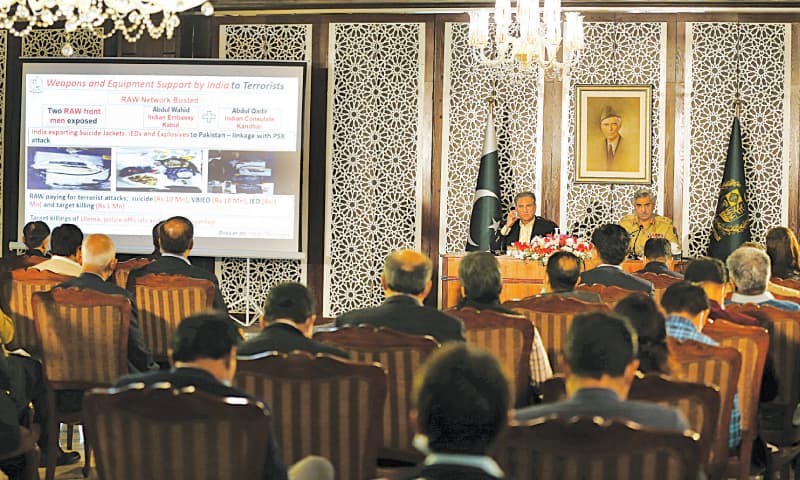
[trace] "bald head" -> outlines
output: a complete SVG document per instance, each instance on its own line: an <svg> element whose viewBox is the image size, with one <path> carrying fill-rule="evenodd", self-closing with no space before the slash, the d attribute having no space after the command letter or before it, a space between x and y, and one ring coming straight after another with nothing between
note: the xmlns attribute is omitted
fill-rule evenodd
<svg viewBox="0 0 800 480"><path fill-rule="evenodd" d="M430 290L431 284L432 262L427 256L420 252L409 249L401 249L393 252L386 257L384 265L383 278L383 285L385 290L395 293L405 294L424 298Z"/></svg>
<svg viewBox="0 0 800 480"><path fill-rule="evenodd" d="M85 238L82 245L83 258L82 271L97 274L107 278L112 272L116 262L115 255L116 251L115 246L111 238L103 234L91 234Z"/></svg>
<svg viewBox="0 0 800 480"><path fill-rule="evenodd" d="M159 232L159 240L161 252L187 256L193 246L193 223L188 219L181 216L175 216L166 220L160 225Z"/></svg>

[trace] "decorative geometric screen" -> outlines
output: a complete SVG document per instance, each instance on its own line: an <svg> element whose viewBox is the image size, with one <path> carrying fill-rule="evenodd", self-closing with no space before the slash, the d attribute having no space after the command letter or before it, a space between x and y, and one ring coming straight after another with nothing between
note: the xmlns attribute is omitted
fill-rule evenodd
<svg viewBox="0 0 800 480"><path fill-rule="evenodd" d="M87 30L80 29L68 34L63 30L49 29L45 30L35 29L22 38L22 57L63 57L62 49L67 41L73 46L73 54L69 57L103 57L104 41Z"/></svg>
<svg viewBox="0 0 800 480"><path fill-rule="evenodd" d="M562 150L565 154L565 161L562 165L561 216L560 227L573 233L589 236L597 226L606 223L616 223L620 217L632 212L631 198L634 191L643 185L601 184L574 184L575 170L575 87L580 84L601 85L653 85L652 124L652 188L657 194L657 208L660 212L663 207L663 114L663 95L666 71L666 23L585 23L585 41L586 45L569 81L564 83L564 114L568 119L568 130Z"/></svg>
<svg viewBox="0 0 800 480"><path fill-rule="evenodd" d="M688 174L684 179L689 203L684 207L689 216L684 221L688 226L688 257L706 255L721 181L724 169L728 143L735 110L734 103L737 79L742 103L740 117L749 207L753 240L763 242L768 228L785 223L784 213L787 209L783 195L787 180L783 170L789 147L786 141L785 120L789 112L786 98L790 93L786 88L788 71L783 67L791 61L786 48L791 24L713 23L688 23L686 34L686 99L689 118Z"/></svg>
<svg viewBox="0 0 800 480"><path fill-rule="evenodd" d="M468 44L468 24L447 22L445 33L444 111L441 211L442 222L440 248L441 253L463 251L466 243L488 113L488 98L495 92L494 121L497 134L500 171L501 198L504 214L512 204L515 194L521 191L541 192L539 178L541 170L541 127L542 84L539 72L502 71L479 64Z"/></svg>
<svg viewBox="0 0 800 480"><path fill-rule="evenodd" d="M238 313L254 312L260 315L267 294L272 286L283 281L305 282L306 264L299 260L265 259L219 258L217 266L220 282L220 288L230 311ZM308 24L260 24L256 25L220 25L220 57L227 59L272 60L279 61L304 61L310 64L311 58L311 40L312 26Z"/></svg>
<svg viewBox="0 0 800 480"><path fill-rule="evenodd" d="M5 121L5 101L8 96L6 90L6 66L8 62L7 35L7 31L3 31L0 35L0 70L0 199L4 193L2 187L4 175L5 155L4 135L5 129L4 119ZM2 238L3 228L4 227L2 219L3 217L2 202L0 202L0 238Z"/></svg>
<svg viewBox="0 0 800 480"><path fill-rule="evenodd" d="M327 208L326 230L324 316L333 316L354 309L377 305L384 299L380 281L384 256L399 248L418 248L420 243L421 207L420 163L423 157L421 128L424 87L425 45L425 23L381 24L330 24L329 57Z"/></svg>

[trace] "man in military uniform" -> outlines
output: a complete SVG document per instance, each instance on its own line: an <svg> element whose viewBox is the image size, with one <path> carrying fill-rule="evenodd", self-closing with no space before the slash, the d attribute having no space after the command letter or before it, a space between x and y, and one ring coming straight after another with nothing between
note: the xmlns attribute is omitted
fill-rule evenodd
<svg viewBox="0 0 800 480"><path fill-rule="evenodd" d="M621 218L619 224L630 234L629 252L638 257L643 256L644 245L649 238L665 238L671 243L679 243L671 218L653 214L656 201L654 194L648 189L639 189L634 194L633 202L635 213L627 215Z"/></svg>

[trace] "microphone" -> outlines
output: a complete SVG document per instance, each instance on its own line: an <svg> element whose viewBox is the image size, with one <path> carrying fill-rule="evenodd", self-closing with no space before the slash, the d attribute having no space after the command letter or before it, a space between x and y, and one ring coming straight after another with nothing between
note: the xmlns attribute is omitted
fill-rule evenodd
<svg viewBox="0 0 800 480"><path fill-rule="evenodd" d="M629 258L634 259L638 259L638 256L636 255L635 248L638 238L641 233L643 229L643 225L639 224L639 227L633 243L632 244L629 254Z"/></svg>

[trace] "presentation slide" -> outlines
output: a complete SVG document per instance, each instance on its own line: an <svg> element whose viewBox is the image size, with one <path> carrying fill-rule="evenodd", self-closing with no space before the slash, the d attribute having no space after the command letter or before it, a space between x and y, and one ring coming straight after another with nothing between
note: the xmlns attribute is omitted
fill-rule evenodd
<svg viewBox="0 0 800 480"><path fill-rule="evenodd" d="M113 237L121 253L144 253L152 251L151 226L175 214L187 217L195 224L195 255L214 256L294 258L301 256L300 232L303 110L305 66L301 64L238 63L222 62L205 63L117 62L26 61L23 66L23 98L21 120L20 227L31 220L43 220L52 228L63 223L75 223L86 233L106 233Z"/></svg>

